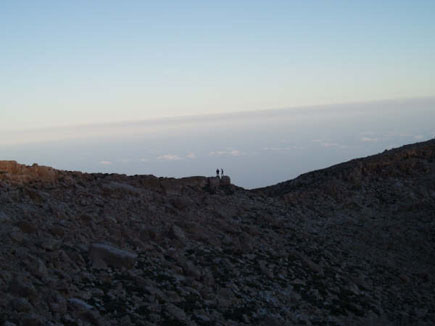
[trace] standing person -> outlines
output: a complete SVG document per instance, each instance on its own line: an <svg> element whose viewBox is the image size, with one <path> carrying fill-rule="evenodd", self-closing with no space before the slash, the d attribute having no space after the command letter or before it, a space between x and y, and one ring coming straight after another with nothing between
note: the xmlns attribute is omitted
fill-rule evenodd
<svg viewBox="0 0 435 326"><path fill-rule="evenodd" d="M224 175L224 171L221 167L221 177L225 176Z"/></svg>
<svg viewBox="0 0 435 326"><path fill-rule="evenodd" d="M220 178L219 177L219 169L216 169L216 177Z"/></svg>

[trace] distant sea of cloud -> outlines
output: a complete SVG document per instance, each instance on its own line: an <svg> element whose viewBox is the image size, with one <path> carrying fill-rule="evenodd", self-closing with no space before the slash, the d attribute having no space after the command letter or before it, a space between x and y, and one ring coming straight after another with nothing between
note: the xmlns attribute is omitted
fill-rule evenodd
<svg viewBox="0 0 435 326"><path fill-rule="evenodd" d="M36 163L61 169L94 172L134 174L150 174L167 177L182 177L196 175L213 176L217 167L232 177L232 182L242 187L253 188L270 185L296 177L300 174L355 158L378 153L390 148L435 138L435 98L421 98L419 99L395 100L296 108L227 114L184 117L108 124L14 131L0 131L0 160L11 159L28 164Z"/></svg>

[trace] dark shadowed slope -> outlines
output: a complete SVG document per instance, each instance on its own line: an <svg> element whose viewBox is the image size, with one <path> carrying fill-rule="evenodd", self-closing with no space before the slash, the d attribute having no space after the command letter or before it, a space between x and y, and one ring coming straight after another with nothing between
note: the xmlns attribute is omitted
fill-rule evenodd
<svg viewBox="0 0 435 326"><path fill-rule="evenodd" d="M431 297L429 288L434 283L426 281L435 273L435 139L425 142L408 145L365 158L357 159L324 169L304 174L295 179L269 187L254 190L254 192L282 200L291 212L300 217L300 226L304 231L314 235L325 243L325 249L332 247L336 249L336 256L342 256L343 267L351 265L349 273L358 273L365 259L368 265L366 270L382 275L379 269L383 270L385 278L379 284L389 289L391 303L385 303L392 309L399 307L406 307L417 298L425 295ZM421 319L416 311L427 311L415 309L415 322ZM399 278L402 282L401 286L391 284ZM434 307L432 302L428 311L433 311Z"/></svg>
<svg viewBox="0 0 435 326"><path fill-rule="evenodd" d="M178 179L60 171L36 165L29 167L12 162L0 162L0 293L0 324L9 325L276 325L433 325L435 321L434 277L435 273L435 140L404 147L303 175L296 179L270 187L249 191L236 187L227 179L196 177Z"/></svg>
<svg viewBox="0 0 435 326"><path fill-rule="evenodd" d="M433 165L435 158L435 139L428 141L414 144L406 145L402 147L390 150L385 150L383 153L353 160L323 169L303 174L297 178L271 186L255 189L253 191L262 193L268 196L279 197L289 201L295 192L300 192L313 190L324 191L327 193L332 194L328 189L332 189L330 184L338 182L347 188L356 188L375 181L390 181L394 179L412 179L420 176L432 178L435 177L429 172L433 172Z"/></svg>

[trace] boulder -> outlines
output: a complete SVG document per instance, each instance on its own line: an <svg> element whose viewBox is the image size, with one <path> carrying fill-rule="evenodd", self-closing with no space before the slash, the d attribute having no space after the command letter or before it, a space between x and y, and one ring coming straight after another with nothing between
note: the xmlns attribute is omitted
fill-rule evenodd
<svg viewBox="0 0 435 326"><path fill-rule="evenodd" d="M40 166L36 164L35 163L32 167L33 171L32 171L38 180L46 182L50 182L52 183L56 181L57 177L57 171L54 169L50 167L44 166Z"/></svg>
<svg viewBox="0 0 435 326"><path fill-rule="evenodd" d="M220 180L220 185L229 185L231 184L231 180L229 176L222 176Z"/></svg>
<svg viewBox="0 0 435 326"><path fill-rule="evenodd" d="M200 189L204 188L207 184L207 179L206 177L198 176L194 176L190 177L187 177L176 180L183 185L185 187L190 187L198 189Z"/></svg>
<svg viewBox="0 0 435 326"><path fill-rule="evenodd" d="M80 310L90 310L94 309L93 306L92 306L88 304L84 301L80 299L76 298L71 298L67 300L70 305L74 308Z"/></svg>
<svg viewBox="0 0 435 326"><path fill-rule="evenodd" d="M192 200L187 197L180 196L176 196L176 197L170 200L171 204L177 209L180 210L184 210L195 205L195 204Z"/></svg>
<svg viewBox="0 0 435 326"><path fill-rule="evenodd" d="M209 177L208 180L208 184L209 188L211 191L215 191L219 186L220 184L220 178L218 177Z"/></svg>
<svg viewBox="0 0 435 326"><path fill-rule="evenodd" d="M99 268L104 268L107 266L118 268L123 268L130 269L136 264L137 254L133 253L129 251L120 249L104 243L95 243L90 246L89 255L90 260L93 266Z"/></svg>

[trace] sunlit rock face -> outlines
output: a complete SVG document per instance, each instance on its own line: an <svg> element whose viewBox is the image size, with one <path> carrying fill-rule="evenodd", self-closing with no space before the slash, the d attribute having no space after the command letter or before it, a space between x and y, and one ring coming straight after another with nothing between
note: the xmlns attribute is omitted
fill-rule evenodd
<svg viewBox="0 0 435 326"><path fill-rule="evenodd" d="M4 173L6 173L17 174L19 170L19 164L15 161L0 161L0 171Z"/></svg>
<svg viewBox="0 0 435 326"><path fill-rule="evenodd" d="M309 173L274 186L249 191L233 185L229 177L212 177L160 178L148 175L91 174L56 170L38 165L26 166L13 161L0 161L0 325L311 325L435 325L435 300L433 294L435 283L434 223L435 219L435 140L404 147Z"/></svg>
<svg viewBox="0 0 435 326"><path fill-rule="evenodd" d="M56 170L50 167L42 166L35 164L31 166L19 164L15 161L0 161L0 177L8 179L13 181L17 183L25 183L34 181L38 181L52 183L56 182L58 174Z"/></svg>

